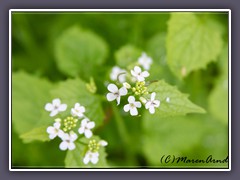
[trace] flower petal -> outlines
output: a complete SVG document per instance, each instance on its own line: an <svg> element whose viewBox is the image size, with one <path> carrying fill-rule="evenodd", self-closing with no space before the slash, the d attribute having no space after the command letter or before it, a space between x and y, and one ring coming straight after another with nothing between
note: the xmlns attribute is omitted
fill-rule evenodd
<svg viewBox="0 0 240 180"><path fill-rule="evenodd" d="M150 105L151 105L151 101L149 101L145 104L145 108L148 109L149 109Z"/></svg>
<svg viewBox="0 0 240 180"><path fill-rule="evenodd" d="M81 106L78 108L78 112L79 111L83 113L85 112L85 107L83 106Z"/></svg>
<svg viewBox="0 0 240 180"><path fill-rule="evenodd" d="M58 110L53 110L52 112L51 110L50 116L52 117L58 114Z"/></svg>
<svg viewBox="0 0 240 180"><path fill-rule="evenodd" d="M127 112L130 110L130 105L128 104L127 103L124 107L124 111Z"/></svg>
<svg viewBox="0 0 240 180"><path fill-rule="evenodd" d="M109 91L113 93L118 92L118 87L114 84L109 84L107 88Z"/></svg>
<svg viewBox="0 0 240 180"><path fill-rule="evenodd" d="M137 108L135 107L131 108L130 109L130 113L132 116L136 116L138 113Z"/></svg>
<svg viewBox="0 0 240 180"><path fill-rule="evenodd" d="M63 137L65 133L61 130L59 130L58 133L58 137L62 139L62 137Z"/></svg>
<svg viewBox="0 0 240 180"><path fill-rule="evenodd" d="M155 105L153 106L158 107L160 106L160 101L159 100L155 100L153 101Z"/></svg>
<svg viewBox="0 0 240 180"><path fill-rule="evenodd" d="M92 134L91 130L87 129L86 129L84 133L86 138L89 138L93 135Z"/></svg>
<svg viewBox="0 0 240 180"><path fill-rule="evenodd" d="M117 96L117 100L116 98L117 102L117 105L121 104L120 103L120 96Z"/></svg>
<svg viewBox="0 0 240 180"><path fill-rule="evenodd" d="M156 93L154 91L151 95L151 101L154 101L155 99Z"/></svg>
<svg viewBox="0 0 240 180"><path fill-rule="evenodd" d="M141 73L141 76L144 77L148 77L149 76L149 72L147 71L145 71Z"/></svg>
<svg viewBox="0 0 240 180"><path fill-rule="evenodd" d="M58 109L58 111L65 111L67 109L67 105L65 104L61 104Z"/></svg>
<svg viewBox="0 0 240 180"><path fill-rule="evenodd" d="M51 134L55 132L55 128L51 126L50 125L47 129L47 133Z"/></svg>
<svg viewBox="0 0 240 180"><path fill-rule="evenodd" d="M49 137L50 139L54 139L57 135L58 134L50 134Z"/></svg>
<svg viewBox="0 0 240 180"><path fill-rule="evenodd" d="M68 145L68 149L71 150L75 149L75 147L76 147L74 143L69 143Z"/></svg>
<svg viewBox="0 0 240 180"><path fill-rule="evenodd" d="M139 74L140 73L142 72L141 68L139 66L135 66L134 69L135 73Z"/></svg>
<svg viewBox="0 0 240 180"><path fill-rule="evenodd" d="M71 131L70 134L70 139L71 141L75 141L77 138L78 137L77 134Z"/></svg>
<svg viewBox="0 0 240 180"><path fill-rule="evenodd" d="M59 122L55 122L53 126L57 129L59 129L61 125L61 123Z"/></svg>
<svg viewBox="0 0 240 180"><path fill-rule="evenodd" d="M55 108L54 107L51 103L47 103L45 106L45 110L47 111L51 111Z"/></svg>
<svg viewBox="0 0 240 180"><path fill-rule="evenodd" d="M133 96L129 96L128 99L129 104L130 103L134 103L135 101L135 97Z"/></svg>
<svg viewBox="0 0 240 180"><path fill-rule="evenodd" d="M137 79L140 83L141 82L145 80L145 78L143 76L139 75L138 74Z"/></svg>
<svg viewBox="0 0 240 180"><path fill-rule="evenodd" d="M87 124L90 120L87 118L86 118L81 121L81 125L82 127L86 127Z"/></svg>
<svg viewBox="0 0 240 180"><path fill-rule="evenodd" d="M63 151L67 149L68 147L68 143L64 141L60 143L62 144L59 145L60 150L64 150Z"/></svg>
<svg viewBox="0 0 240 180"><path fill-rule="evenodd" d="M154 106L150 106L149 111L152 115L153 114L155 113L155 109Z"/></svg>
<svg viewBox="0 0 240 180"><path fill-rule="evenodd" d="M83 134L85 130L85 128L84 127L80 127L78 130L79 134Z"/></svg>
<svg viewBox="0 0 240 180"><path fill-rule="evenodd" d="M87 153L84 158L83 161L84 164L88 164L90 160L88 153Z"/></svg>
<svg viewBox="0 0 240 180"><path fill-rule="evenodd" d="M95 123L93 122L88 122L86 126L88 129L91 129L95 127Z"/></svg>
<svg viewBox="0 0 240 180"><path fill-rule="evenodd" d="M103 146L107 146L108 144L106 141L102 140L100 140L99 143L99 145Z"/></svg>
<svg viewBox="0 0 240 180"><path fill-rule="evenodd" d="M97 156L92 156L91 161L93 164L96 164L98 161L99 160Z"/></svg>
<svg viewBox="0 0 240 180"><path fill-rule="evenodd" d="M131 70L131 74L135 77L137 77L137 73L135 71Z"/></svg>
<svg viewBox="0 0 240 180"><path fill-rule="evenodd" d="M61 102L59 98L55 99L52 101L53 106L58 106L62 103Z"/></svg>
<svg viewBox="0 0 240 180"><path fill-rule="evenodd" d="M126 95L128 91L127 92L127 88L123 87L119 89L119 92L120 96L125 96Z"/></svg>
<svg viewBox="0 0 240 180"><path fill-rule="evenodd" d="M141 106L141 103L138 101L133 104L138 108L142 107Z"/></svg>
<svg viewBox="0 0 240 180"><path fill-rule="evenodd" d="M112 93L108 93L107 96L106 96L108 101L112 101L116 99L118 97Z"/></svg>

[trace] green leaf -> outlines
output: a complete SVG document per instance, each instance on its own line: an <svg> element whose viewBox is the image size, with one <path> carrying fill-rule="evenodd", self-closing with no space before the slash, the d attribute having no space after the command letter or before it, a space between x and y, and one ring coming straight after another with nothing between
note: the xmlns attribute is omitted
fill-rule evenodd
<svg viewBox="0 0 240 180"><path fill-rule="evenodd" d="M221 51L222 45L223 44L221 36L222 31L220 27L216 22L211 19L211 17L205 14L201 14L197 15L193 13L178 13L174 12L176 13L172 13L171 17L168 23L168 31L166 44L167 50L167 61L173 73L180 78L188 75L192 71L202 68L206 67L207 64L212 61L216 61L218 56Z"/></svg>
<svg viewBox="0 0 240 180"><path fill-rule="evenodd" d="M163 155L168 156L166 155L170 155L181 156L185 152L191 150L194 146L198 145L205 131L204 123L202 119L194 116L179 116L164 118L161 117L161 112L157 112L153 115L149 114L150 113L145 113L143 119L143 151L147 158L147 159L151 165L156 165L160 166L165 164L161 164L160 160Z"/></svg>
<svg viewBox="0 0 240 180"><path fill-rule="evenodd" d="M126 45L122 47L117 51L115 53L116 63L121 67L125 68L130 65L134 63L137 63L138 59L141 55L141 50L132 45Z"/></svg>
<svg viewBox="0 0 240 180"><path fill-rule="evenodd" d="M160 100L161 104L160 105L156 110L157 111L159 116L162 117L175 116L184 115L188 113L205 113L205 110L198 106L194 104L189 100L187 99L188 95L184 94L177 90L177 88L170 85L165 82L166 81L160 80L162 81L155 82L149 85L148 87L148 91L151 92L156 92L156 100ZM170 102L166 102L166 101L167 96L168 97L170 98ZM145 97L150 97L150 95L149 95Z"/></svg>
<svg viewBox="0 0 240 180"><path fill-rule="evenodd" d="M21 134L20 138L24 141L22 142L28 143L34 140L44 141L48 141L49 139L47 132L46 133L47 126L45 126L41 127L35 128L26 133L22 134Z"/></svg>
<svg viewBox="0 0 240 180"><path fill-rule="evenodd" d="M77 78L78 79L70 79L63 82L60 82L56 88L51 91L52 97L53 98L60 98L62 102L62 103L66 103L68 106L68 110L61 114L66 115L70 115L71 107L72 109L77 102L84 106L86 110L85 114L90 120L95 122L96 126L98 126L102 124L104 118L104 114L102 109L101 106L100 98L96 95L95 95L88 91L86 87L86 83L81 80Z"/></svg>
<svg viewBox="0 0 240 180"><path fill-rule="evenodd" d="M46 80L37 77L31 76L23 72L19 72L17 73L13 73L12 80L12 118L13 126L16 131L19 135L26 134L21 137L25 138L27 133L32 133L33 128L38 127L38 124L44 124L41 122L42 112L44 109L45 104L51 100L49 92L52 87L52 84ZM31 138L32 139L36 138L33 135ZM37 135L37 140L40 137Z"/></svg>
<svg viewBox="0 0 240 180"><path fill-rule="evenodd" d="M65 160L65 167L68 168L107 168L106 155L105 149L104 147L100 147L99 152L99 160L97 164L95 164L95 165L90 162L86 165L83 163L83 159L87 151L87 145L90 139L83 138L81 138L75 143L76 147L73 151L68 151ZM91 139L94 139L98 141L100 140L100 138L96 136L93 136ZM86 144L83 144L84 143Z"/></svg>
<svg viewBox="0 0 240 180"><path fill-rule="evenodd" d="M108 54L108 48L106 42L100 37L94 33L90 31L84 30L75 26L68 29L58 38L56 42L55 53L57 59L57 64L60 70L67 75L74 77L80 75L86 79L96 71L100 65L104 63Z"/></svg>

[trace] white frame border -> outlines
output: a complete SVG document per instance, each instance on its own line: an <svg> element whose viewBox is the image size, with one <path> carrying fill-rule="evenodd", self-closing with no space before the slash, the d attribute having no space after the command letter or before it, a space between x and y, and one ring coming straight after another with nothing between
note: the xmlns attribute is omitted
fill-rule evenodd
<svg viewBox="0 0 240 180"><path fill-rule="evenodd" d="M9 12L9 171L231 171L231 10L229 9L10 9ZM228 152L229 152L229 169L203 169L205 168L197 169L170 169L172 168L167 169L163 168L155 169L130 169L126 168L120 169L82 169L39 169L12 169L11 165L12 161L11 157L12 145L11 139L12 117L11 115L12 107L12 62L11 64L12 58L12 44L11 39L12 31L11 22L12 12L228 12L229 39L228 54L228 83L229 81L228 88L228 122L229 132L228 136L229 146Z"/></svg>

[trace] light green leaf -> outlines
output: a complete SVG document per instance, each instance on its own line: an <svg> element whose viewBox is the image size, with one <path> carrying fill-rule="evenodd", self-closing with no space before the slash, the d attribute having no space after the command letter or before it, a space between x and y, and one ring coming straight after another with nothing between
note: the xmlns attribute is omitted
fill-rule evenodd
<svg viewBox="0 0 240 180"><path fill-rule="evenodd" d="M151 165L157 165L159 166L167 164L161 164L160 160L163 155L167 156L170 155L181 156L185 152L191 150L195 146L199 144L201 138L205 131L204 123L203 123L201 118L197 118L194 116L177 116L165 118L161 118L161 112L157 112L153 115L149 114L150 113L145 113L143 119L143 151L147 158L147 159Z"/></svg>
<svg viewBox="0 0 240 180"><path fill-rule="evenodd" d="M97 164L95 164L95 165L90 162L86 165L83 163L83 159L88 149L87 145L90 139L83 138L81 138L75 143L76 147L73 151L68 151L65 160L65 167L68 168L107 168L106 155L105 149L104 147L100 147L99 152L99 160ZM98 141L100 140L100 138L96 136L93 136L91 139L94 139ZM84 142L86 144L83 144ZM81 143L82 141L83 143Z"/></svg>
<svg viewBox="0 0 240 180"><path fill-rule="evenodd" d="M188 75L192 71L202 68L206 67L207 64L212 61L216 61L217 58L221 51L222 45L223 44L221 36L222 31L219 25L214 21L209 16L205 14L201 14L197 15L193 13L178 13L174 12L176 13L172 13L171 17L168 23L168 31L166 44L167 50L167 61L173 73L180 78Z"/></svg>
<svg viewBox="0 0 240 180"><path fill-rule="evenodd" d="M38 127L38 124L45 124L41 122L42 112L46 103L50 101L50 96L49 91L53 86L47 80L32 76L29 75L23 72L19 72L17 73L13 73L12 80L12 118L13 126L16 131L19 135L26 134L22 136L25 138L27 133L32 133L33 128ZM33 135L31 139L35 138ZM37 139L39 139L38 135Z"/></svg>
<svg viewBox="0 0 240 180"><path fill-rule="evenodd" d="M160 100L161 104L160 105L156 110L157 111L159 116L162 117L175 116L184 115L188 113L205 113L205 110L198 106L194 104L189 100L188 99L188 95L184 94L177 90L177 88L166 83L165 81L161 80L162 81L155 82L149 85L148 87L148 91L151 92L156 92L156 98L154 99ZM166 102L166 101L167 96L168 97L170 98L170 102ZM145 97L150 98L150 93L149 95Z"/></svg>
<svg viewBox="0 0 240 180"><path fill-rule="evenodd" d="M86 79L95 72L99 65L103 64L108 54L108 48L106 42L100 37L94 33L90 31L84 30L76 26L75 26L68 29L57 39L56 43L55 52L57 60L57 64L60 70L67 75L74 77L80 75Z"/></svg>
<svg viewBox="0 0 240 180"><path fill-rule="evenodd" d="M26 133L22 134L21 134L20 138L24 141L22 142L28 143L34 140L45 141L46 141L50 140L46 131L47 127L48 126L45 126L41 127L35 128Z"/></svg>
<svg viewBox="0 0 240 180"><path fill-rule="evenodd" d="M68 110L61 114L69 116L70 115L71 107L72 109L77 102L84 106L86 110L85 114L90 120L95 122L96 126L98 126L102 124L104 118L104 114L102 109L101 106L100 98L88 91L86 87L86 83L79 79L70 79L63 82L60 82L58 86L54 89L52 91L51 90L52 98L60 98L62 102L62 103L66 103L68 106Z"/></svg>
<svg viewBox="0 0 240 180"><path fill-rule="evenodd" d="M117 51L115 53L116 63L121 67L125 68L130 65L134 63L137 63L138 59L141 55L141 50L132 45L126 45L122 47Z"/></svg>

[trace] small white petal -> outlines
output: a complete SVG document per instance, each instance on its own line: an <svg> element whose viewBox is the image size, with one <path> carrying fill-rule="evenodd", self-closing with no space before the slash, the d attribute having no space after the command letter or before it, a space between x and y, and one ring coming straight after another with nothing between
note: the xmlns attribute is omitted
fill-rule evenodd
<svg viewBox="0 0 240 180"><path fill-rule="evenodd" d="M45 110L48 111L52 111L54 108L52 104L51 103L47 103L45 106Z"/></svg>
<svg viewBox="0 0 240 180"><path fill-rule="evenodd" d="M124 111L127 112L130 110L130 105L128 104L124 106Z"/></svg>
<svg viewBox="0 0 240 180"><path fill-rule="evenodd" d="M51 118L52 117L58 114L58 110L53 110L50 114Z"/></svg>
<svg viewBox="0 0 240 180"><path fill-rule="evenodd" d="M166 98L166 102L170 103L168 102L170 102L170 98L168 97Z"/></svg>
<svg viewBox="0 0 240 180"><path fill-rule="evenodd" d="M55 99L52 101L53 106L58 106L62 103L61 102L59 98Z"/></svg>
<svg viewBox="0 0 240 180"><path fill-rule="evenodd" d="M137 80L141 82L145 80L146 79L142 76L137 76Z"/></svg>
<svg viewBox="0 0 240 180"><path fill-rule="evenodd" d="M64 133L61 138L63 141L70 139L69 138L69 134L65 133Z"/></svg>
<svg viewBox="0 0 240 180"><path fill-rule="evenodd" d="M99 160L97 156L93 156L91 159L91 162L94 164L96 164L98 161Z"/></svg>
<svg viewBox="0 0 240 180"><path fill-rule="evenodd" d="M138 101L133 104L138 108L141 108L141 103Z"/></svg>
<svg viewBox="0 0 240 180"><path fill-rule="evenodd" d="M107 146L108 144L106 141L102 140L100 140L99 143L101 146Z"/></svg>
<svg viewBox="0 0 240 180"><path fill-rule="evenodd" d="M109 91L113 93L118 92L118 87L114 84L109 84L107 88Z"/></svg>
<svg viewBox="0 0 240 180"><path fill-rule="evenodd" d="M141 76L144 77L144 78L149 76L149 72L145 71L141 73Z"/></svg>
<svg viewBox="0 0 240 180"><path fill-rule="evenodd" d="M84 164L88 164L90 160L90 159L88 154L86 154L83 160Z"/></svg>
<svg viewBox="0 0 240 180"><path fill-rule="evenodd" d="M84 113L85 111L85 107L83 106L81 106L77 109L81 112Z"/></svg>
<svg viewBox="0 0 240 180"><path fill-rule="evenodd" d="M55 128L51 126L50 125L47 129L47 133L52 134L55 132Z"/></svg>
<svg viewBox="0 0 240 180"><path fill-rule="evenodd" d="M149 108L149 112L152 114L156 113L155 112L155 110L154 106L150 106Z"/></svg>
<svg viewBox="0 0 240 180"><path fill-rule="evenodd" d="M95 127L95 123L94 122L90 122L85 126L89 129L91 129Z"/></svg>
<svg viewBox="0 0 240 180"><path fill-rule="evenodd" d="M90 120L86 118L81 121L81 126L84 127L85 127Z"/></svg>
<svg viewBox="0 0 240 180"><path fill-rule="evenodd" d="M135 97L133 96L129 96L128 99L129 104L130 103L134 103L135 101Z"/></svg>
<svg viewBox="0 0 240 180"><path fill-rule="evenodd" d="M128 92L126 88L124 87L123 87L119 89L119 92L120 96L125 96L127 93Z"/></svg>
<svg viewBox="0 0 240 180"><path fill-rule="evenodd" d="M70 133L70 139L71 141L75 141L77 138L78 137L77 134L72 131Z"/></svg>
<svg viewBox="0 0 240 180"><path fill-rule="evenodd" d="M61 104L58 109L58 111L65 111L67 109L67 105L65 104Z"/></svg>
<svg viewBox="0 0 240 180"><path fill-rule="evenodd" d="M149 108L151 104L151 102L149 101L145 104L145 108L148 109L149 109Z"/></svg>
<svg viewBox="0 0 240 180"><path fill-rule="evenodd" d="M85 128L84 127L80 127L78 130L79 134L83 134L85 130Z"/></svg>
<svg viewBox="0 0 240 180"><path fill-rule="evenodd" d="M155 105L153 106L158 107L160 106L160 101L159 100L155 100L153 101Z"/></svg>
<svg viewBox="0 0 240 180"><path fill-rule="evenodd" d="M107 95L107 99L108 101L112 101L116 99L118 97L112 93L108 93Z"/></svg>
<svg viewBox="0 0 240 180"><path fill-rule="evenodd" d="M57 135L58 134L50 134L49 137L50 139L54 139Z"/></svg>
<svg viewBox="0 0 240 180"><path fill-rule="evenodd" d="M117 100L116 98L117 102L117 105L121 104L120 103L120 96L117 96Z"/></svg>
<svg viewBox="0 0 240 180"><path fill-rule="evenodd" d="M132 116L136 116L138 113L137 108L135 107L131 108L130 109L130 113Z"/></svg>
<svg viewBox="0 0 240 180"><path fill-rule="evenodd" d="M76 147L74 143L69 143L68 148L70 150L76 149L74 148Z"/></svg>
<svg viewBox="0 0 240 180"><path fill-rule="evenodd" d="M55 122L53 126L57 129L59 129L61 125L60 122Z"/></svg>
<svg viewBox="0 0 240 180"><path fill-rule="evenodd" d="M135 71L131 70L131 74L135 77L138 75Z"/></svg>
<svg viewBox="0 0 240 180"><path fill-rule="evenodd" d="M62 139L62 137L63 137L65 133L61 130L59 130L58 133L58 137Z"/></svg>
<svg viewBox="0 0 240 180"><path fill-rule="evenodd" d="M134 70L137 74L142 72L141 68L139 66L135 66L134 69Z"/></svg>
<svg viewBox="0 0 240 180"><path fill-rule="evenodd" d="M62 142L61 143L59 147L61 150L66 150L68 147L68 143L64 141Z"/></svg>
<svg viewBox="0 0 240 180"><path fill-rule="evenodd" d="M86 138L89 138L93 135L92 134L91 130L87 129L86 129L84 133Z"/></svg>
<svg viewBox="0 0 240 180"><path fill-rule="evenodd" d="M154 91L151 95L151 101L154 101L155 99L156 93Z"/></svg>

